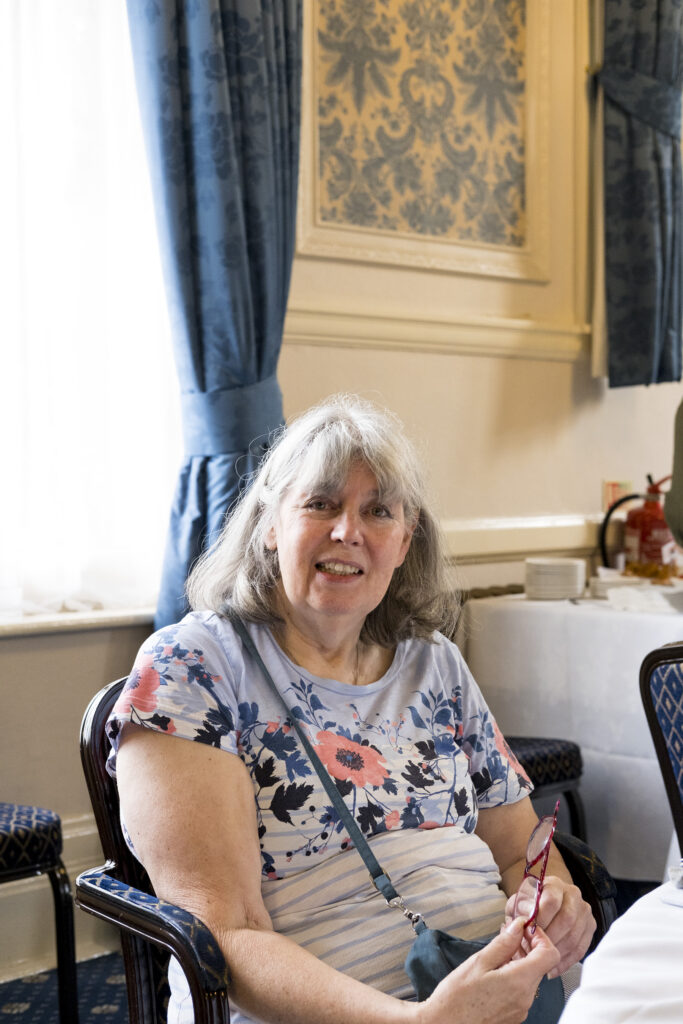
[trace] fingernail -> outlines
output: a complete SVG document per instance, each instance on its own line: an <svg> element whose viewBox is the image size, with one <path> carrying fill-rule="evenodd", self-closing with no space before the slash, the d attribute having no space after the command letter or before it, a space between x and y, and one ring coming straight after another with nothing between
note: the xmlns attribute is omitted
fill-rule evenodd
<svg viewBox="0 0 683 1024"><path fill-rule="evenodd" d="M512 933L516 931L521 932L523 925L523 917L517 917L510 922L505 928L505 932Z"/></svg>

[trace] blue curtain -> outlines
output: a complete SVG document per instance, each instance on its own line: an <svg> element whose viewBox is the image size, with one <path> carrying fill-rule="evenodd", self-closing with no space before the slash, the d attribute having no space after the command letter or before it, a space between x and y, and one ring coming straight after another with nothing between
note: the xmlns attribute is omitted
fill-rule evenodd
<svg viewBox="0 0 683 1024"><path fill-rule="evenodd" d="M301 86L301 0L128 0L128 12L138 93L154 191L157 222L181 393L185 454L172 507L156 622L157 628L181 617L186 609L184 586L187 573L203 547L214 540L245 476L254 470L270 432L282 423L282 399L276 376L294 247Z"/></svg>
<svg viewBox="0 0 683 1024"><path fill-rule="evenodd" d="M681 270L682 218L681 199L681 91L683 87L682 0L605 0L604 59L599 78L604 91L605 264L609 383L613 387L679 380L681 376Z"/></svg>

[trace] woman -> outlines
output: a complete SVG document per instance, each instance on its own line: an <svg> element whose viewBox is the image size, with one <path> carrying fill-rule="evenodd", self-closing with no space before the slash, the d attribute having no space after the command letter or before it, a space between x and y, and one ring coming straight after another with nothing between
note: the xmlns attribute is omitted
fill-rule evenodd
<svg viewBox="0 0 683 1024"><path fill-rule="evenodd" d="M586 952L595 924L557 853L552 852L535 935L524 934L522 919L504 927L525 868L526 843L536 820L528 795L531 785L507 747L457 649L438 630L451 632L454 604L438 527L426 505L418 459L393 418L356 398L338 397L305 414L280 435L213 548L195 568L187 588L193 611L178 625L159 631L144 645L109 725L125 827L159 894L200 916L221 943L233 977L231 1003L241 1011L232 1020L321 1024L410 1020L425 1024L523 1021L542 975L563 972ZM422 912L429 925L469 939L501 934L442 982L428 1000L416 1004L402 965L414 935L406 921L377 894L285 715L224 614L229 606L241 616L289 708L307 734L386 871L410 908ZM172 965L169 1021L191 1021L189 993L177 965Z"/></svg>

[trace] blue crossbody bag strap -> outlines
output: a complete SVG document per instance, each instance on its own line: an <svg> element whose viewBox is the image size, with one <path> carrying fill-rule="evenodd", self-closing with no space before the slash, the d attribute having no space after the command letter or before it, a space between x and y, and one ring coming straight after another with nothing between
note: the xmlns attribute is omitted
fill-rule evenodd
<svg viewBox="0 0 683 1024"><path fill-rule="evenodd" d="M350 837L366 865L375 886L388 902L395 901L395 905L403 910L403 904L388 875L384 872L340 794L310 742L303 732L291 710L280 693L244 624L234 611L230 609L226 613L249 653L260 669L270 687L284 708L335 809L344 823ZM410 919L414 918L418 919L419 915L406 914Z"/></svg>

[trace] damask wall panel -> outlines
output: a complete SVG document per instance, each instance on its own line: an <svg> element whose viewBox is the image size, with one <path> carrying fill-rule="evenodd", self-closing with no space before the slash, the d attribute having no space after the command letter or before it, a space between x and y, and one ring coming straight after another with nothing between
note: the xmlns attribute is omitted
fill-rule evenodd
<svg viewBox="0 0 683 1024"><path fill-rule="evenodd" d="M540 279L545 275L547 232L546 185L543 180L547 110L543 101L547 64L547 6L542 0L318 0L307 5L306 95L298 249L300 253Z"/></svg>
<svg viewBox="0 0 683 1024"><path fill-rule="evenodd" d="M523 0L483 3L478 0L375 0L371 2L321 2L314 74L318 105L318 220L404 234L517 246L524 243L525 6Z"/></svg>

